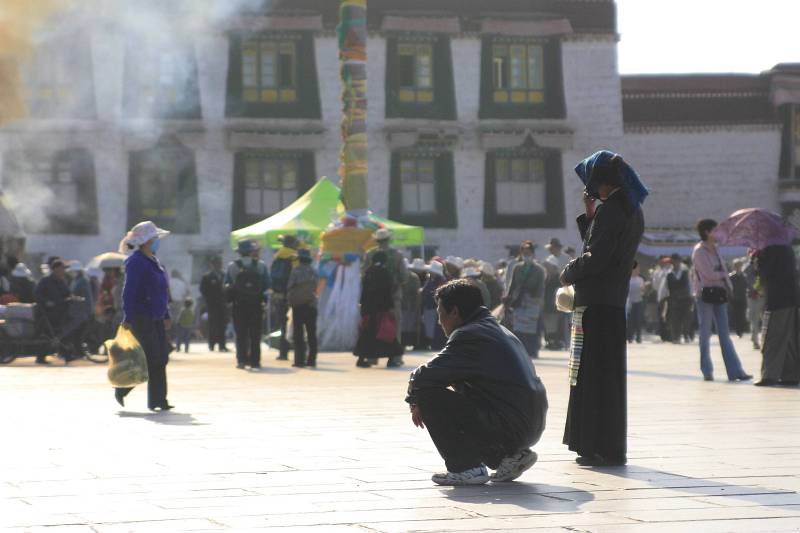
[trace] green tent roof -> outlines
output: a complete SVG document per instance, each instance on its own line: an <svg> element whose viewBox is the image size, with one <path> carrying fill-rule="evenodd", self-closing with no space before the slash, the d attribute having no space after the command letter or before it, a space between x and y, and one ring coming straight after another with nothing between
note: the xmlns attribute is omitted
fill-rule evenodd
<svg viewBox="0 0 800 533"><path fill-rule="evenodd" d="M264 247L279 248L278 236L289 234L294 235L314 247L318 247L321 233L325 231L330 223L344 214L345 210L340 197L340 189L324 176L310 189L293 203L278 213L253 225L231 232L231 247L236 250L238 242L244 239L256 240ZM395 245L401 247L421 246L424 242L424 231L422 227L408 225L392 221L370 214L369 219L376 227L383 226L393 231Z"/></svg>

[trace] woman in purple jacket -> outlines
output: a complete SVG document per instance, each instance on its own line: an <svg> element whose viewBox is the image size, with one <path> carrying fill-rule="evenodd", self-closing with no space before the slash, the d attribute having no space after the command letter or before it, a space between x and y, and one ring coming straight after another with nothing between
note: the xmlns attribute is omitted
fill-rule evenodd
<svg viewBox="0 0 800 533"><path fill-rule="evenodd" d="M125 263L125 281L122 294L123 314L123 326L130 329L144 350L148 367L148 409L153 410L169 410L173 408L167 401L166 367L168 360L168 343L165 331L171 327L168 308L169 296L166 272L156 256L162 238L170 235L168 231L160 229L153 222L148 221L137 224L120 243L120 251L124 253L132 253ZM115 388L115 397L118 403L124 406L124 398L133 388Z"/></svg>

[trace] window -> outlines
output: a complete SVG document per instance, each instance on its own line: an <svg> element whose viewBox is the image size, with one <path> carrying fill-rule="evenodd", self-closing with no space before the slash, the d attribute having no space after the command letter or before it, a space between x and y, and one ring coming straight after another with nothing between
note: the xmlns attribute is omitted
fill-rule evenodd
<svg viewBox="0 0 800 533"><path fill-rule="evenodd" d="M82 149L60 151L54 155L32 152L20 152L7 154L4 173L3 188L14 204L26 207L16 210L26 231L32 233L97 234L97 208L94 163L90 153Z"/></svg>
<svg viewBox="0 0 800 533"><path fill-rule="evenodd" d="M389 200L389 217L405 223L430 227L451 228L457 227L457 216L455 206L454 167L452 153L439 147L429 147L423 146L413 150L399 151L392 154L392 171Z"/></svg>
<svg viewBox="0 0 800 533"><path fill-rule="evenodd" d="M552 228L563 227L565 223L563 184L560 153L552 150L543 150L533 146L507 150L499 150L488 153L486 159L486 171L484 221L484 228Z"/></svg>
<svg viewBox="0 0 800 533"><path fill-rule="evenodd" d="M481 103L480 118L503 118L507 119L522 118L565 118L565 110L561 69L561 52L560 41L553 39L528 39L496 36L484 38L481 80Z"/></svg>
<svg viewBox="0 0 800 533"><path fill-rule="evenodd" d="M28 113L35 118L94 118L95 112L91 50L88 38L75 38L68 43L57 41L46 42L38 47L24 66L24 80L26 85Z"/></svg>
<svg viewBox="0 0 800 533"><path fill-rule="evenodd" d="M128 225L131 226L143 220L151 220L160 226L177 233L197 233L199 229L199 217L194 153L175 140L167 139L160 142L155 148L131 154L131 177L130 181Z"/></svg>
<svg viewBox="0 0 800 533"><path fill-rule="evenodd" d="M399 101L406 103L412 102L427 103L433 102L433 46L428 43L416 44L402 41L398 46L399 86Z"/></svg>
<svg viewBox="0 0 800 533"><path fill-rule="evenodd" d="M227 116L293 118L321 118L319 95L312 32L283 33L278 32L265 34L235 35L231 37L228 81Z"/></svg>
<svg viewBox="0 0 800 533"><path fill-rule="evenodd" d="M237 153L235 158L234 181L233 226L237 229L255 223L279 212L294 202L316 182L316 176L313 152L299 151L266 150L262 151L248 151Z"/></svg>
<svg viewBox="0 0 800 533"><path fill-rule="evenodd" d="M391 37L387 40L386 98L386 117L391 118L418 118L452 120L456 117L452 62L449 37L424 34L405 34L401 36Z"/></svg>
<svg viewBox="0 0 800 533"><path fill-rule="evenodd" d="M248 216L263 217L275 214L295 201L298 196L298 184L297 179L299 163L297 159L278 159L249 155L245 159L245 211Z"/></svg>
<svg viewBox="0 0 800 533"><path fill-rule="evenodd" d="M403 213L408 215L431 214L436 211L435 162L434 158L418 158L406 155L401 157L400 166L400 174L402 185L402 205Z"/></svg>
<svg viewBox="0 0 800 533"><path fill-rule="evenodd" d="M126 115L141 118L194 119L202 118L195 55L191 46L144 46L138 41L129 41L126 54L125 105Z"/></svg>
<svg viewBox="0 0 800 533"><path fill-rule="evenodd" d="M243 98L244 102L283 103L291 103L297 101L296 76L296 46L294 40L276 40L264 38L248 38L242 42L242 76Z"/></svg>
<svg viewBox="0 0 800 533"><path fill-rule="evenodd" d="M492 60L493 68L493 98L495 103L532 103L539 104L544 102L544 86L543 47L539 44L494 44Z"/></svg>
<svg viewBox="0 0 800 533"><path fill-rule="evenodd" d="M546 194L545 167L544 159L539 158L497 156L494 160L497 213L501 215L515 215L531 213L543 213L547 210L545 204Z"/></svg>

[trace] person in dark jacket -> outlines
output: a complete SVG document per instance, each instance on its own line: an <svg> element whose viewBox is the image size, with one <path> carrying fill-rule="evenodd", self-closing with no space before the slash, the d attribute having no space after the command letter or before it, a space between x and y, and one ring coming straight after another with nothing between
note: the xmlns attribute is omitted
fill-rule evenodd
<svg viewBox="0 0 800 533"><path fill-rule="evenodd" d="M59 258L54 258L50 263L50 273L39 281L35 290L35 300L39 308L43 313L55 333L60 336L64 333L64 328L67 323L69 303L73 298L69 288L65 262ZM49 364L45 356L39 356L35 359L37 364ZM64 358L66 362L72 361L72 354L64 353Z"/></svg>
<svg viewBox="0 0 800 533"><path fill-rule="evenodd" d="M166 368L168 361L168 342L166 332L172 326L169 311L169 291L166 271L156 256L162 239L169 235L168 231L158 228L153 222L145 221L134 226L120 244L120 253L133 252L125 261L125 281L122 291L123 327L130 329L145 352L148 371L148 408L152 411L174 409L167 401L167 385ZM115 398L120 405L124 406L124 399L133 388L115 388Z"/></svg>
<svg viewBox="0 0 800 533"><path fill-rule="evenodd" d="M310 367L315 368L317 363L318 347L317 329L318 307L317 291L319 282L319 276L312 265L313 261L309 250L301 248L298 252L298 265L292 269L287 286L287 300L292 310L293 322L293 329L294 367Z"/></svg>
<svg viewBox="0 0 800 533"><path fill-rule="evenodd" d="M236 335L236 349L237 369L244 369L247 364L253 370L261 370L261 350L264 310L267 299L267 292L271 287L271 280L269 270L264 262L260 260L260 246L256 240L243 240L238 243L238 252L241 258L229 264L225 279L226 290L233 304L233 322Z"/></svg>
<svg viewBox="0 0 800 533"><path fill-rule="evenodd" d="M396 329L400 326L395 319L392 276L386 266L388 255L381 250L371 256L371 264L364 272L362 279L362 292L360 302L360 312L362 317L354 353L358 358L356 365L360 367L367 367L371 366L370 360L388 356L390 360L387 366L392 367L393 358L402 356L404 351L396 335ZM391 331L395 336L387 334ZM394 329L390 328L393 323Z"/></svg>
<svg viewBox="0 0 800 533"><path fill-rule="evenodd" d="M18 263L11 273L9 280L11 293L15 295L17 299L20 303L35 303L34 293L36 285L32 278L32 273L24 263Z"/></svg>
<svg viewBox="0 0 800 533"><path fill-rule="evenodd" d="M449 338L442 351L411 374L406 400L410 405L413 423L418 427L427 429L447 468L447 472L433 475L432 480L438 485L467 485L516 479L536 462L538 455L529 448L538 442L544 430L548 404L545 389L521 341L499 323L483 305L480 290L464 279L449 282L436 290L438 319ZM489 477L487 466L496 471Z"/></svg>
<svg viewBox="0 0 800 533"><path fill-rule="evenodd" d="M730 303L731 317L731 326L740 339L745 332L748 320L747 315L747 302L748 282L743 270L746 259L739 258L733 261L734 271L729 274L732 288Z"/></svg>
<svg viewBox="0 0 800 533"><path fill-rule="evenodd" d="M762 356L761 379L754 385L759 386L783 385L792 386L800 385L800 349L799 343L800 319L798 312L797 276L795 255L791 246L772 245L765 248L757 256L756 268L762 284L766 288L765 310L763 314L764 334L762 341Z"/></svg>
<svg viewBox="0 0 800 533"><path fill-rule="evenodd" d="M562 285L575 285L575 311L573 315L573 338L569 365L570 391L569 404L563 442L573 451L578 453L577 464L589 466L623 465L627 462L626 339L625 307L634 260L643 232L644 218L640 205L647 193L635 172L618 154L602 151L586 159L575 168L586 187L584 198L586 212L578 217L577 221L583 243L583 253L567 265L561 275ZM596 207L598 199L603 203Z"/></svg>
<svg viewBox="0 0 800 533"><path fill-rule="evenodd" d="M208 347L211 352L216 345L220 352L228 352L226 345L227 307L224 291L225 274L222 269L223 264L221 256L214 256L210 262L211 269L202 278L200 284L200 292L205 302L208 318Z"/></svg>
<svg viewBox="0 0 800 533"><path fill-rule="evenodd" d="M667 275L664 282L667 290L667 323L669 328L671 343L680 344L683 337L688 343L690 339L692 316L691 318L692 301L689 270L680 255L676 253L671 255L672 270Z"/></svg>

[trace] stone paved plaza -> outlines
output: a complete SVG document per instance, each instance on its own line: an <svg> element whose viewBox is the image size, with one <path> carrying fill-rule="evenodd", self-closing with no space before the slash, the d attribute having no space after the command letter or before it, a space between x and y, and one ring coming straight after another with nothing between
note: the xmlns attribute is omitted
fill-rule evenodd
<svg viewBox="0 0 800 533"><path fill-rule="evenodd" d="M624 468L591 469L579 467L561 442L568 390L565 352L544 352L536 367L547 387L551 404L546 432L537 446L540 461L517 482L475 487L449 488L433 486L429 475L443 466L426 433L413 427L403 398L409 370L426 359L426 353L407 356L404 370L358 369L348 354L321 354L318 370L298 370L275 360L275 351L265 353L266 368L258 373L234 369L233 355L208 354L195 344L195 353L176 355L168 369L172 413L154 414L147 411L143 386L128 396L128 409L118 409L106 380L104 366L87 362L39 368L28 358L0 368L0 400L2 404L2 453L0 457L0 531L95 532L238 531L263 530L329 533L479 531L705 532L800 531L800 389L759 388L725 381L718 347L712 346L718 381L705 384L699 377L697 347L644 342L629 351L629 465ZM744 340L736 341L747 370L756 375L760 357Z"/></svg>

